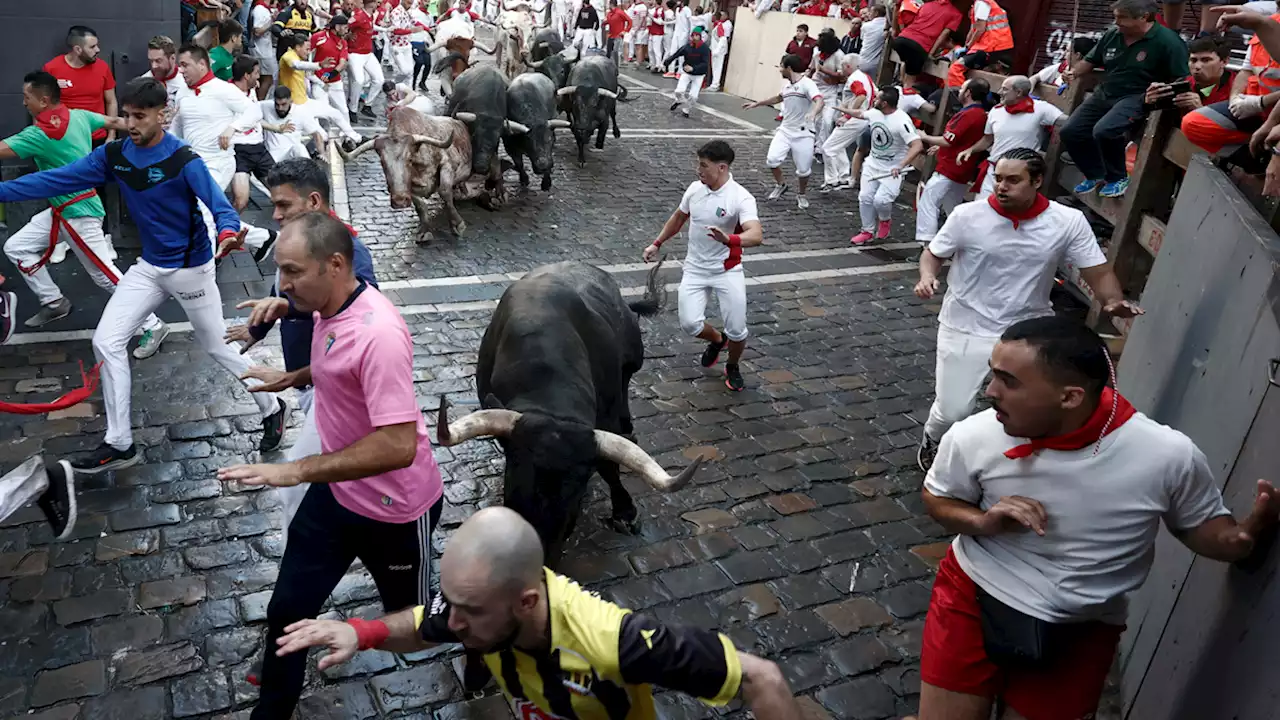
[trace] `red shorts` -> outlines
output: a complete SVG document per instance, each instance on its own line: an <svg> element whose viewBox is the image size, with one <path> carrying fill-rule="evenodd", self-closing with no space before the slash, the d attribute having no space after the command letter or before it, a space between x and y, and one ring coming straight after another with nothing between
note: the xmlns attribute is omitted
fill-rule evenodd
<svg viewBox="0 0 1280 720"><path fill-rule="evenodd" d="M1053 665L1032 669L1002 669L989 660L984 648L977 599L977 587L962 569L950 548L941 563L934 585L923 635L921 663L921 681L944 690L993 698L1000 696L1009 707L1028 720L1078 720L1094 717L1123 627L1096 622L1081 623Z"/></svg>

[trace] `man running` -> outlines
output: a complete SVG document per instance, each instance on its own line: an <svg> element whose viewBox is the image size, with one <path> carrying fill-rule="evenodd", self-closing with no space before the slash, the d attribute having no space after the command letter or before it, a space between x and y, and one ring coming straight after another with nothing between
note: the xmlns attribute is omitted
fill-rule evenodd
<svg viewBox="0 0 1280 720"><path fill-rule="evenodd" d="M263 119L263 127L266 146L276 164L290 158L312 158L305 143L306 138L310 138L318 153L324 148L325 134L318 122L308 110L308 105L294 106L290 89L278 85L273 92L274 98L259 103Z"/></svg>
<svg viewBox="0 0 1280 720"><path fill-rule="evenodd" d="M678 48L665 60L664 65L669 67L673 62L682 59L679 65L680 70L678 83L674 94L675 100L669 108L673 112L679 108L685 118L690 117L690 112L696 105L705 77L708 73L711 57L710 49L703 41L701 31L690 35L688 44Z"/></svg>
<svg viewBox="0 0 1280 720"><path fill-rule="evenodd" d="M1038 151L1043 146L1049 129L1066 122L1067 116L1052 104L1031 97L1032 85L1027 76L1011 76L1004 80L999 91L1002 102L988 113L984 135L957 156L960 163L971 163L979 153L989 151L989 158L999 158L1020 147ZM986 199L994 190L995 183L990 160L978 170L983 179L977 200Z"/></svg>
<svg viewBox="0 0 1280 720"><path fill-rule="evenodd" d="M799 187L797 205L801 210L809 207L806 193L814 156L814 141L817 119L822 111L824 99L813 80L804 74L808 68L803 58L793 54L783 56L779 69L783 81L780 93L764 100L743 104L744 109L782 104L782 120L769 146L766 161L776 183L766 199L777 200L787 189L780 167L789 154L793 160Z"/></svg>
<svg viewBox="0 0 1280 720"><path fill-rule="evenodd" d="M874 109L850 112L851 116L865 119L869 123L870 143L869 154L861 169L859 200L861 232L851 238L851 244L862 245L874 239L881 240L888 238L892 225L891 221L893 204L900 192L905 172L924 149L909 116L898 108L899 94L897 88L887 87L879 90Z"/></svg>
<svg viewBox="0 0 1280 720"><path fill-rule="evenodd" d="M69 461L60 460L48 465L41 456L33 456L17 467L0 477L0 522L35 500L49 523L55 540L65 540L73 533L77 516L74 472ZM0 301L0 306L8 303L8 298ZM5 292L4 296L13 295Z"/></svg>
<svg viewBox="0 0 1280 720"><path fill-rule="evenodd" d="M166 105L165 128L166 130L176 114L180 100L190 93L185 78L179 70L177 62L177 48L173 40L162 34L149 39L147 53L150 70L141 77L151 77L164 84L169 98Z"/></svg>
<svg viewBox="0 0 1280 720"><path fill-rule="evenodd" d="M917 204L916 241L928 244L938 232L940 211L944 211L949 215L964 199L977 174L977 159L970 154L963 163L958 157L963 149L970 147L982 137L987 120L987 112L982 102L990 92L988 81L980 78L971 78L961 86L958 97L963 107L949 119L942 136L921 135L920 139L937 158L936 170L921 190Z"/></svg>
<svg viewBox="0 0 1280 720"><path fill-rule="evenodd" d="M646 263L655 260L663 243L675 236L688 221L688 245L678 297L679 321L683 331L708 343L701 357L702 367L713 368L726 344L729 350L725 371L725 386L734 391L743 391L745 384L739 364L747 339L745 274L741 265L742 249L763 243L762 226L758 218L756 202L752 195L733 179L730 168L735 156L733 150L725 141L706 142L697 152L698 179L687 188L677 209L670 217L653 243L644 249L642 257ZM706 305L714 290L725 330L718 330L705 321Z"/></svg>
<svg viewBox="0 0 1280 720"><path fill-rule="evenodd" d="M848 147L857 144L868 128L868 123L865 119L852 117L850 111L867 109L875 105L878 89L869 76L857 67L857 55L846 56L847 85L844 89L844 103L838 106L835 126L823 146L824 168L824 183L819 191L828 192L853 187Z"/></svg>
<svg viewBox="0 0 1280 720"><path fill-rule="evenodd" d="M1077 268L1107 314L1124 318L1142 314L1142 310L1124 299L1121 287L1083 213L1045 198L1039 191L1044 181L1045 161L1036 151L1021 147L998 159L994 169L996 192L986 200L959 205L920 256L920 278L914 293L922 299L931 299L938 289L943 259L952 259L939 320L934 400L918 450L918 464L926 473L933 462L940 440L951 426L969 415L988 372L992 349L1008 327L1021 320L1052 314L1049 295L1056 269L1065 262Z"/></svg>
<svg viewBox="0 0 1280 720"><path fill-rule="evenodd" d="M143 459L132 439L130 413L132 385L125 343L167 297L176 298L192 324L197 343L236 378L247 371L250 363L223 342L225 331L220 293L215 279L213 252L201 215L207 205L217 222L220 251L225 253L242 240L241 222L198 154L160 126L168 95L163 85L150 77L131 80L122 93L129 138L111 143L64 167L42 171L0 184L0 203L39 199L83 191L114 179L141 234L142 256L121 278L93 335L94 354L102 364L102 390L108 425L104 443L97 449L71 463L75 470L92 474L135 465ZM270 393L253 393L265 424L260 450L276 450L283 437L287 405Z"/></svg>
<svg viewBox="0 0 1280 720"><path fill-rule="evenodd" d="M307 212L287 223L276 251L281 289L299 309L315 317L310 366L289 373L257 367L253 375L268 380L262 388L276 390L314 384L314 413L323 453L280 464L239 465L218 470L220 480L279 487L311 484L288 529L289 539L267 612L268 630L258 704L251 717L257 720L275 720L291 717L301 692L306 671L305 655L281 656L272 651L288 626L315 615L357 557L373 576L387 612L427 603L430 585L430 543L443 503L443 485L413 388L413 342L406 324L391 302L353 273L354 248L349 228L325 212ZM285 308L276 302L265 319L276 319Z"/></svg>
<svg viewBox="0 0 1280 720"><path fill-rule="evenodd" d="M40 303L39 311L23 322L28 327L40 327L67 316L73 305L52 278L47 266L54 244L65 242L70 246L95 284L112 294L122 274L110 259L109 241L103 232L104 209L96 191L87 190L80 193L51 197L51 207L37 214L4 242L4 250ZM69 109L61 103L60 89L56 78L42 70L24 76L23 102L35 123L0 143L0 160L18 158L33 160L40 171L62 167L89 155L92 149L92 134L105 126L124 131L126 122L86 111ZM159 348L170 329L152 313L143 322L143 339L133 354L140 359L151 357Z"/></svg>
<svg viewBox="0 0 1280 720"><path fill-rule="evenodd" d="M330 652L318 661L321 670L349 661L358 650L375 649L409 653L440 643L460 642L465 648L480 652L506 695L514 702L518 717L655 718L651 684L686 693L719 708L739 697L757 720L793 720L803 717L779 668L774 663L737 650L724 634L691 626L665 625L650 615L624 609L603 600L567 578L542 567L542 545L533 526L509 508L490 507L473 514L453 535L441 559L441 593L429 607L425 604L373 621L306 620L292 624L277 642L279 654L304 659L307 647L325 647Z"/></svg>
<svg viewBox="0 0 1280 720"><path fill-rule="evenodd" d="M371 119L378 118L370 106L377 98L384 80L384 75L378 58L374 55L373 44L375 29L373 14L376 10L377 0L362 0L362 7L355 9L349 21L350 34L348 103L349 119L351 123L357 122L357 112ZM367 87L368 97L362 97Z"/></svg>

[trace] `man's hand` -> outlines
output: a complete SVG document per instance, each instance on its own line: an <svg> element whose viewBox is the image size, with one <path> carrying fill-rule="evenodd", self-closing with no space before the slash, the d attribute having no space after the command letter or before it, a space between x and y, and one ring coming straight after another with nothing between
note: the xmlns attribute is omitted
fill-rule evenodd
<svg viewBox="0 0 1280 720"><path fill-rule="evenodd" d="M243 354L257 343L258 339L249 332L248 325L242 324L229 327L224 336L224 342L229 344L233 342L237 342L241 343L241 348L240 353Z"/></svg>
<svg viewBox="0 0 1280 720"><path fill-rule="evenodd" d="M1193 92L1187 92L1176 95L1173 102L1176 108L1185 112L1191 112L1203 107L1200 94Z"/></svg>
<svg viewBox="0 0 1280 720"><path fill-rule="evenodd" d="M1280 197L1280 156L1272 155L1265 172L1263 194L1272 197Z"/></svg>
<svg viewBox="0 0 1280 720"><path fill-rule="evenodd" d="M322 69L331 69L337 65L337 60L333 58L328 58L320 63Z"/></svg>
<svg viewBox="0 0 1280 720"><path fill-rule="evenodd" d="M1280 141L1280 126L1274 127L1269 127L1266 123L1252 134L1250 139L1249 146L1250 153L1255 156L1259 157L1263 156L1264 152L1275 145L1271 136L1273 132L1277 134L1275 140Z"/></svg>
<svg viewBox="0 0 1280 720"><path fill-rule="evenodd" d="M687 64L683 66L683 69L686 74L687 73L692 74L693 70L692 66Z"/></svg>
<svg viewBox="0 0 1280 720"><path fill-rule="evenodd" d="M1280 517L1280 494L1268 480L1258 479L1254 505L1249 515L1239 524L1238 531L1245 536L1250 544L1255 541L1260 534L1276 524Z"/></svg>
<svg viewBox="0 0 1280 720"><path fill-rule="evenodd" d="M938 290L940 286L939 280L933 276L923 276L914 287L914 292L917 297L927 300L932 298Z"/></svg>
<svg viewBox="0 0 1280 720"><path fill-rule="evenodd" d="M327 620L306 619L285 627L285 634L276 639L279 646L275 654L283 656L313 647L325 647L330 651L318 661L318 669L323 670L349 661L358 650L358 636L354 627L346 622Z"/></svg>
<svg viewBox="0 0 1280 720"><path fill-rule="evenodd" d="M301 484L302 480L296 463L283 463L281 464L245 464L222 468L217 471L218 480L226 482L238 482L242 485L253 486L291 487Z"/></svg>
<svg viewBox="0 0 1280 720"><path fill-rule="evenodd" d="M1164 83L1153 82L1149 86L1144 96L1144 103L1148 105L1153 105L1162 98L1172 95L1173 91L1170 85Z"/></svg>
<svg viewBox="0 0 1280 720"><path fill-rule="evenodd" d="M743 103L743 109L753 109L760 106L754 102Z"/></svg>
<svg viewBox="0 0 1280 720"><path fill-rule="evenodd" d="M896 178L900 177L900 176L903 171L903 167L899 166L894 166L896 167L891 168L890 173L891 177Z"/></svg>
<svg viewBox="0 0 1280 720"><path fill-rule="evenodd" d="M647 263L652 262L656 259L660 248L657 243L652 243L643 250L642 255L643 260Z"/></svg>
<svg viewBox="0 0 1280 720"><path fill-rule="evenodd" d="M708 237L724 245L728 246L730 242L729 236L721 229L717 227L709 227Z"/></svg>
<svg viewBox="0 0 1280 720"><path fill-rule="evenodd" d="M234 135L234 130L228 127L219 137L219 147L224 150L228 149L231 144L231 140Z"/></svg>
<svg viewBox="0 0 1280 720"><path fill-rule="evenodd" d="M1120 300L1109 303L1102 308L1103 312L1119 318L1131 318L1145 314L1145 311L1136 304L1126 300Z"/></svg>
<svg viewBox="0 0 1280 720"><path fill-rule="evenodd" d="M1241 6L1234 6L1224 5L1203 8L1212 15L1218 15L1216 26L1219 31L1224 31L1233 26L1251 30L1255 32L1268 22L1269 16L1245 9Z"/></svg>
<svg viewBox="0 0 1280 720"><path fill-rule="evenodd" d="M969 161L973 154L971 150L965 150L957 154L956 160L957 163L963 165Z"/></svg>
<svg viewBox="0 0 1280 720"><path fill-rule="evenodd" d="M262 299L245 301L237 304L236 309L253 308L247 324L252 326L270 323L286 316L289 308L288 300L280 297L267 297Z"/></svg>
<svg viewBox="0 0 1280 720"><path fill-rule="evenodd" d="M244 244L244 240L248 232L248 228L242 227L236 235L228 237L219 243L215 259L221 259L227 256L231 252L243 248Z"/></svg>
<svg viewBox="0 0 1280 720"><path fill-rule="evenodd" d="M1041 503L1033 499L1020 496L1007 496L1001 498L999 502L986 511L981 522L982 535L993 535L1025 528L1033 530L1040 536L1044 536L1047 523L1047 515Z"/></svg>
<svg viewBox="0 0 1280 720"><path fill-rule="evenodd" d="M254 386L247 386L246 389L251 392L280 392L293 387L292 381L293 377L291 373L264 366L252 366L240 376L240 380L258 380L262 384Z"/></svg>
<svg viewBox="0 0 1280 720"><path fill-rule="evenodd" d="M940 148L939 146L935 145L930 145L926 151L926 154L930 156L936 156Z"/></svg>
<svg viewBox="0 0 1280 720"><path fill-rule="evenodd" d="M1238 119L1242 119L1257 116L1263 112L1262 100L1262 96L1258 95L1246 95L1242 93L1231 98L1229 102L1229 109L1231 114Z"/></svg>

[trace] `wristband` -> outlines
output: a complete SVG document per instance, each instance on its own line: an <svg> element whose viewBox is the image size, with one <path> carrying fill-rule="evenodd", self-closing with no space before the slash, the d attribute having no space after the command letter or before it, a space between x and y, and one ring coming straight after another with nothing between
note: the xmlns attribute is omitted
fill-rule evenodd
<svg viewBox="0 0 1280 720"><path fill-rule="evenodd" d="M654 246L660 248L665 241L663 240L655 240L653 243Z"/></svg>
<svg viewBox="0 0 1280 720"><path fill-rule="evenodd" d="M741 236L737 233L728 235L728 246L732 248L741 248Z"/></svg>
<svg viewBox="0 0 1280 720"><path fill-rule="evenodd" d="M347 621L356 631L359 650L376 649L390 637L390 631L387 625L381 620L370 621L354 618Z"/></svg>
<svg viewBox="0 0 1280 720"><path fill-rule="evenodd" d="M225 240L232 238L234 238L239 234L235 231L231 230L221 230L218 235L218 242L220 243Z"/></svg>

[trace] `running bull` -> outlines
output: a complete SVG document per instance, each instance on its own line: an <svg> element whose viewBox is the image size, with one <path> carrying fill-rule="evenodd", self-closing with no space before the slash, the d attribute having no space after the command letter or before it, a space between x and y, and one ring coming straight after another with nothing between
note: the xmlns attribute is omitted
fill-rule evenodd
<svg viewBox="0 0 1280 720"><path fill-rule="evenodd" d="M603 149L605 134L611 123L614 137L621 137L616 120L616 104L618 99L617 68L612 60L601 56L587 56L575 63L569 74L568 85L558 90L558 95L569 100L569 112L572 131L577 143L579 164L584 167L586 162L585 149L592 133L597 132L595 149Z"/></svg>
<svg viewBox="0 0 1280 720"><path fill-rule="evenodd" d="M522 186L529 186L529 177L525 169L524 156L528 156L533 173L542 177L541 190L550 190L552 184L551 173L554 163L554 129L570 127L570 122L557 118L555 86L553 81L541 74L527 73L519 76L509 84L507 97L508 119L527 128L525 133L507 134L503 136L504 145L518 172Z"/></svg>
<svg viewBox="0 0 1280 720"><path fill-rule="evenodd" d="M471 160L471 174L486 175L487 209L496 209L505 199L502 177L502 166L499 155L499 142L504 134L528 132L527 126L508 119L507 96L507 81L497 69L490 65L478 65L468 69L457 78L445 113L467 124L470 132L472 149Z"/></svg>
<svg viewBox="0 0 1280 720"><path fill-rule="evenodd" d="M685 486L696 473L700 459L673 477L627 436L633 433L628 394L630 378L643 366L644 350L637 315L650 316L662 309L656 269L650 273L645 299L627 304L611 275L591 265L570 261L536 268L506 289L481 342L476 372L478 394L485 408L449 423L445 397L441 397L438 421L439 445L452 446L477 437L496 436L505 452L504 502L532 523L543 541L548 565L554 567L577 520L590 478L597 470L609 487L613 513L607 522L622 533L638 530L636 505L620 480L619 465L628 468L658 491L671 492Z"/></svg>

